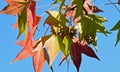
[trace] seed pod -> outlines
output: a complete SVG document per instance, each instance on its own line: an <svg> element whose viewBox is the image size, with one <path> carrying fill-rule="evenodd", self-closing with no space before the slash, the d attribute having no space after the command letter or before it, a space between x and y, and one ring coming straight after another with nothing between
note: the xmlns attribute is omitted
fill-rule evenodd
<svg viewBox="0 0 120 72"><path fill-rule="evenodd" d="M86 40L88 44L90 44L95 40L95 36L93 34L89 33L88 33L85 38L85 40Z"/></svg>

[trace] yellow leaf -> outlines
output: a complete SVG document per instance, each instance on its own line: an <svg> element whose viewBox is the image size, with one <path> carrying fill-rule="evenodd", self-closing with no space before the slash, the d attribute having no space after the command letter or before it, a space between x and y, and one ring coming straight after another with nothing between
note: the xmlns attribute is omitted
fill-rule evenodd
<svg viewBox="0 0 120 72"><path fill-rule="evenodd" d="M53 35L45 42L45 47L49 48L48 49L49 61L49 67L50 67L58 54L60 50L60 46L58 41L57 36Z"/></svg>

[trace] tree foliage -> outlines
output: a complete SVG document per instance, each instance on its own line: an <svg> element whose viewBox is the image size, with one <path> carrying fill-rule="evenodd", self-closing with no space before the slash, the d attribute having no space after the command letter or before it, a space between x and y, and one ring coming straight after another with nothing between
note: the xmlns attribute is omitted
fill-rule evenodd
<svg viewBox="0 0 120 72"><path fill-rule="evenodd" d="M104 11L98 8L98 7L91 3L91 0L70 0L69 3L71 4L66 4L66 1L68 0L57 0L53 1L52 5L59 5L58 10L47 10L46 12L48 15L43 24L43 25L47 25L49 26L45 33L44 36L40 36L39 39L35 39L36 30L38 29L39 23L41 20L42 16L38 16L36 13L36 5L37 1L33 0L4 0L9 4L3 8L0 12L0 14L3 14L14 15L18 16L16 24L13 25L14 28L18 28L18 32L17 39L19 39L19 41L15 43L23 47L22 49L16 57L12 62L12 63L26 58L30 56L32 56L33 60L34 71L36 72L40 72L45 62L48 62L48 64L52 71L53 71L52 66L52 64L59 53L60 51L61 53L62 51L64 59L63 57L61 62L60 60L60 65L65 59L67 62L70 57L77 70L77 72L79 72L79 68L82 60L82 54L84 54L90 57L100 60L93 50L90 46L93 45L96 51L98 51L97 42L97 33L103 33L106 37L108 33L109 34L111 33L104 27L103 23L108 21L103 17L102 17L95 13L102 12ZM116 43L115 45L117 45L120 40L120 21L118 21L118 22L111 30L111 31L118 30L118 33ZM24 34L24 40L20 40L20 37L23 32ZM52 31L48 34L46 34L46 33L48 30ZM118 0L117 4L120 4L120 0Z"/></svg>

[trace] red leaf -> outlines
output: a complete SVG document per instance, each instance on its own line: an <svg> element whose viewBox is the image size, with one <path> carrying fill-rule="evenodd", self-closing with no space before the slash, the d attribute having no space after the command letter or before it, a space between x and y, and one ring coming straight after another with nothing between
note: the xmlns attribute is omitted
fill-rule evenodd
<svg viewBox="0 0 120 72"><path fill-rule="evenodd" d="M95 13L102 12L104 11L98 8L89 2L91 2L91 0L85 0L84 5L84 7L88 14L89 13Z"/></svg>
<svg viewBox="0 0 120 72"><path fill-rule="evenodd" d="M83 47L82 45L81 51L82 53L90 57L96 58L96 59L100 60L92 49L92 47L91 49L88 45L84 45Z"/></svg>
<svg viewBox="0 0 120 72"><path fill-rule="evenodd" d="M78 44L78 43L75 43L71 44L71 52L72 50L71 55L73 62L77 69L77 72L79 72L79 68L82 60L81 55L81 51L80 50L82 47L83 46Z"/></svg>
<svg viewBox="0 0 120 72"><path fill-rule="evenodd" d="M36 2L34 1L33 0L30 4L29 9L30 9L32 13L33 23L32 25L33 27L36 26Z"/></svg>
<svg viewBox="0 0 120 72"><path fill-rule="evenodd" d="M81 55L82 53L90 57L96 58L96 59L100 60L91 48L85 44L86 45L83 45L78 43L75 43L71 44L71 57L74 64L76 66L77 72L79 72L79 69L82 59Z"/></svg>
<svg viewBox="0 0 120 72"><path fill-rule="evenodd" d="M103 12L104 11L95 6L87 4L89 5L87 6L91 9L89 10L92 10L93 13Z"/></svg>

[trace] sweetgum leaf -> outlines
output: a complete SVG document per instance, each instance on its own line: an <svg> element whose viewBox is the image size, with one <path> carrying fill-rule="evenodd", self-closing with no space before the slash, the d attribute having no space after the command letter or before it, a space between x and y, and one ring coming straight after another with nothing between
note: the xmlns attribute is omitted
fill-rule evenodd
<svg viewBox="0 0 120 72"><path fill-rule="evenodd" d="M81 51L82 53L90 57L96 58L96 59L100 60L92 49L92 47L91 49L88 45L84 45L83 47L82 45Z"/></svg>
<svg viewBox="0 0 120 72"><path fill-rule="evenodd" d="M117 38L115 46L117 45L120 40L120 31L119 29L117 36Z"/></svg>
<svg viewBox="0 0 120 72"><path fill-rule="evenodd" d="M27 16L27 6L25 6L21 14L19 15L18 16L18 29L19 29L17 38L17 40L20 36L26 29Z"/></svg>
<svg viewBox="0 0 120 72"><path fill-rule="evenodd" d="M82 15L83 13L83 1L85 0L73 0L72 4L77 6L76 9L75 19L76 17L77 19L77 17Z"/></svg>
<svg viewBox="0 0 120 72"><path fill-rule="evenodd" d="M64 55L67 56L70 54L70 46L72 42L72 41L69 35L68 35L64 37L63 41L64 47L65 45L64 51L65 49L64 53L65 51Z"/></svg>
<svg viewBox="0 0 120 72"><path fill-rule="evenodd" d="M78 43L75 43L71 44L71 57L74 64L76 66L77 72L79 72L79 68L82 60L80 48L82 48L82 45L79 45Z"/></svg>
<svg viewBox="0 0 120 72"><path fill-rule="evenodd" d="M33 48L32 40L30 40L30 33L28 33L28 35L26 39L27 40L24 40L24 44L20 43L23 42L23 41L20 41L19 43L20 45L24 45L23 48L12 62L12 63L17 61L20 60L21 60L30 56L32 56L31 50L32 52Z"/></svg>
<svg viewBox="0 0 120 72"><path fill-rule="evenodd" d="M93 6L93 13L103 12L104 11L95 6Z"/></svg>
<svg viewBox="0 0 120 72"><path fill-rule="evenodd" d="M38 48L39 46L39 50L35 51L35 53L33 57L33 63L35 72L41 72L42 69L44 65L46 59L45 58L45 52L43 47L42 49L42 44L39 43Z"/></svg>
<svg viewBox="0 0 120 72"><path fill-rule="evenodd" d="M33 27L36 26L37 23L36 22L37 18L36 20L36 1L31 1L29 8L30 9L32 14L31 13L33 20L33 24L32 25Z"/></svg>
<svg viewBox="0 0 120 72"><path fill-rule="evenodd" d="M89 34L92 34L93 36L93 41L94 42L90 43L94 45L94 48L95 46L97 51L97 40L96 33L98 32L102 33L106 35L110 33L110 32L106 30L106 29L103 25L102 23L108 21L106 19L95 14L89 14L84 16L83 15L82 19L81 19L79 24L80 26L78 27L81 27L77 29L82 29L78 32L80 32L80 40L86 40L86 36Z"/></svg>
<svg viewBox="0 0 120 72"><path fill-rule="evenodd" d="M120 19L116 24L111 30L111 31L120 30Z"/></svg>
<svg viewBox="0 0 120 72"><path fill-rule="evenodd" d="M96 59L100 60L92 49L87 45L86 44L84 45L77 43L72 43L71 46L71 57L74 64L76 66L77 72L79 72L79 68L81 64L82 58L82 54L84 54L90 57L96 58Z"/></svg>
<svg viewBox="0 0 120 72"><path fill-rule="evenodd" d="M44 47L48 48L49 61L49 65L50 67L58 54L60 50L60 45L58 41L57 36L53 35L45 42L45 43Z"/></svg>
<svg viewBox="0 0 120 72"><path fill-rule="evenodd" d="M90 10L94 13L102 12L104 11L98 8L99 7L94 6L91 4L87 4Z"/></svg>
<svg viewBox="0 0 120 72"><path fill-rule="evenodd" d="M117 38L115 46L117 45L120 40L120 19L117 23L111 30L112 31L118 30Z"/></svg>
<svg viewBox="0 0 120 72"><path fill-rule="evenodd" d="M62 54L66 55L66 51L65 46L63 42L63 39L59 36L57 36L58 44L59 42L60 50L64 53Z"/></svg>
<svg viewBox="0 0 120 72"><path fill-rule="evenodd" d="M4 14L15 15L19 14L20 15L23 10L25 6L25 4L23 4L17 1L11 1L13 0L9 1L11 0L7 0L5 1L9 4L3 8L1 12L0 10L0 14Z"/></svg>
<svg viewBox="0 0 120 72"><path fill-rule="evenodd" d="M64 15L57 11L47 11L47 12L49 15L46 19L44 23L45 25L46 23L50 25L50 26L55 25L53 26L58 26L59 24L64 27L65 27L66 22L68 22L68 21L65 17Z"/></svg>

